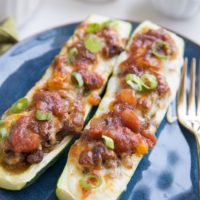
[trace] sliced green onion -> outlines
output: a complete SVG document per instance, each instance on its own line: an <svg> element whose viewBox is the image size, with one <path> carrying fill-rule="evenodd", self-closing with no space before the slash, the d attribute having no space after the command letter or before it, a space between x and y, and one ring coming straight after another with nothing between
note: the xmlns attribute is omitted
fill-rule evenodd
<svg viewBox="0 0 200 200"><path fill-rule="evenodd" d="M143 87L148 90L152 90L156 88L157 88L158 82L157 83L157 79L154 75L150 74L146 74L148 73L144 74L140 77L142 84Z"/></svg>
<svg viewBox="0 0 200 200"><path fill-rule="evenodd" d="M85 31L88 33L94 33L102 29L103 28L103 24L97 23L92 23L88 24L88 25Z"/></svg>
<svg viewBox="0 0 200 200"><path fill-rule="evenodd" d="M74 47L70 49L68 53L68 56L71 62L73 62L78 54L78 49L75 47Z"/></svg>
<svg viewBox="0 0 200 200"><path fill-rule="evenodd" d="M102 180L100 176L94 175L87 175L85 176L79 180L79 183L82 188L86 190L89 190L94 189L98 187L102 184Z"/></svg>
<svg viewBox="0 0 200 200"><path fill-rule="evenodd" d="M84 82L81 74L77 72L72 72L72 77L74 77L77 83L79 88L81 88L84 84Z"/></svg>
<svg viewBox="0 0 200 200"><path fill-rule="evenodd" d="M2 139L2 140L6 138L7 136L7 129L5 128L1 128L0 131L0 139Z"/></svg>
<svg viewBox="0 0 200 200"><path fill-rule="evenodd" d="M107 26L110 26L116 28L118 26L118 22L115 20L108 20L102 23L92 23L88 24L88 25L85 31L88 33L95 33Z"/></svg>
<svg viewBox="0 0 200 200"><path fill-rule="evenodd" d="M98 53L102 48L102 44L101 39L93 35L89 35L84 41L85 48L87 49L92 53Z"/></svg>
<svg viewBox="0 0 200 200"><path fill-rule="evenodd" d="M103 135L102 136L102 137L104 141L104 143L108 148L113 150L114 148L114 143L113 139L107 136Z"/></svg>
<svg viewBox="0 0 200 200"><path fill-rule="evenodd" d="M8 112L11 113L19 113L27 109L29 105L28 99L26 98L21 98L13 104L9 109Z"/></svg>
<svg viewBox="0 0 200 200"><path fill-rule="evenodd" d="M142 86L140 78L134 74L127 74L125 78L126 82L129 86L137 91L142 91Z"/></svg>
<svg viewBox="0 0 200 200"><path fill-rule="evenodd" d="M0 126L4 125L5 123L5 121L4 120L0 120Z"/></svg>
<svg viewBox="0 0 200 200"><path fill-rule="evenodd" d="M15 126L16 125L16 121L15 120L11 122L11 126Z"/></svg>
<svg viewBox="0 0 200 200"><path fill-rule="evenodd" d="M159 52L161 50L165 52L169 47L169 44L168 43L163 41L158 41L160 42L155 42L152 47L152 54L159 59L164 60L168 59L168 55L163 54Z"/></svg>
<svg viewBox="0 0 200 200"><path fill-rule="evenodd" d="M110 26L114 28L116 28L118 26L118 22L115 20L108 20L103 23L105 27L106 26Z"/></svg>
<svg viewBox="0 0 200 200"><path fill-rule="evenodd" d="M46 121L51 120L52 116L52 112L45 112L37 110L36 113L36 119L40 121Z"/></svg>

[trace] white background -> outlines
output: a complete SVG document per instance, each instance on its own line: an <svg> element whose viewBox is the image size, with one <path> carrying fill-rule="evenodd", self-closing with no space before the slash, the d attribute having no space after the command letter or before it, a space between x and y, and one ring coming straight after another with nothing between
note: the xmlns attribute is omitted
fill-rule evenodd
<svg viewBox="0 0 200 200"><path fill-rule="evenodd" d="M132 20L137 21L142 21L146 19L152 20L152 21L170 29L179 33L189 38L199 44L200 44L200 12L192 18L187 20L177 20L166 17L155 11L152 7L148 0L110 0L103 2L96 2L99 0L42 0L40 5L32 16L27 23L23 25L20 29L20 35L21 39L25 38L33 34L52 27L76 21L82 20L92 13L104 15L110 17Z"/></svg>

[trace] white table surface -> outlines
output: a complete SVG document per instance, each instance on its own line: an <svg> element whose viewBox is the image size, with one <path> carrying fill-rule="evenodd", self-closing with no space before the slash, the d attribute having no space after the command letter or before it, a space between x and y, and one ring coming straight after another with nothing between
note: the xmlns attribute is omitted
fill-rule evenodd
<svg viewBox="0 0 200 200"><path fill-rule="evenodd" d="M82 20L92 13L104 15L110 17L133 20L136 21L142 21L148 19L152 21L179 33L194 41L200 45L200 12L192 18L187 20L177 20L168 18L156 12L151 6L148 0L111 0L103 3L97 2L90 0L42 0L42 1L39 7L27 23L20 28L20 35L21 39L25 38L36 33L47 29L56 26L76 21Z"/></svg>

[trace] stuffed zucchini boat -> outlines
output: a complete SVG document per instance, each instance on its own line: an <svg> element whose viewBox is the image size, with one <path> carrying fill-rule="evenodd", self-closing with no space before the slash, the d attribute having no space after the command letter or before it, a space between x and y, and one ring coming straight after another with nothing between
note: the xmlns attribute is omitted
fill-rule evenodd
<svg viewBox="0 0 200 200"><path fill-rule="evenodd" d="M100 104L100 95L112 71L117 57L123 50L128 39L131 29L131 25L126 22L115 20L111 20L101 16L92 15L80 24L76 29L73 35L64 46L59 54L54 60L44 75L28 93L25 97L21 98L16 102L4 113L0 122L0 187L12 190L19 190L31 182L43 171L49 166L68 144L72 138L74 133L78 133L82 128L92 106Z"/></svg>
<svg viewBox="0 0 200 200"><path fill-rule="evenodd" d="M156 142L156 138L154 135L166 112L168 106L175 96L179 84L180 72L183 61L183 56L184 44L183 40L174 34L148 21L141 24L134 32L129 42L125 52L120 55L112 77L109 81L105 96L103 98L95 115L83 131L80 139L75 142L71 147L66 166L58 182L56 191L57 195L60 200L77 200L81 199L94 200L114 200L119 198L123 191L125 191L128 183L132 176L143 155L148 153L148 150L153 148Z"/></svg>

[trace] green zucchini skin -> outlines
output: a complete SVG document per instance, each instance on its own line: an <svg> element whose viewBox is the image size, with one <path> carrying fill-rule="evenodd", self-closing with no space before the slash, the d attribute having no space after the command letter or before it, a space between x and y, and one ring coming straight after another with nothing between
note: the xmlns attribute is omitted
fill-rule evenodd
<svg viewBox="0 0 200 200"><path fill-rule="evenodd" d="M32 184L38 177L58 160L58 159L70 144L72 144L74 140L73 141L73 136L66 136L60 144L56 145L55 149L45 155L44 159L38 164L34 164L32 165L26 170L20 174L10 174L0 166L0 188L6 189L9 190L20 190ZM106 79L104 84L102 88L101 88L97 91L100 95L103 92L106 87L106 84L110 75L111 75L113 68L117 58L117 56L112 59L112 61L109 66L108 65L106 71L104 70L106 74ZM87 22L93 21L91 22L96 22L108 20L109 19L101 16L92 15L85 20ZM85 122L89 121L89 118L90 120L92 114L91 109L92 111L92 106L88 105L86 105ZM130 24L126 22L119 21L124 27L126 27L127 31L125 35L125 39L128 39L129 35L131 31L131 24ZM51 67L49 67L46 72L42 78L43 79L48 78L50 73L51 73ZM34 91L34 87L27 93L26 98L31 99L32 97L32 92ZM35 87L42 84L40 81L36 83ZM4 120L7 117L5 112L3 116ZM61 54L63 50L62 48L61 52Z"/></svg>

